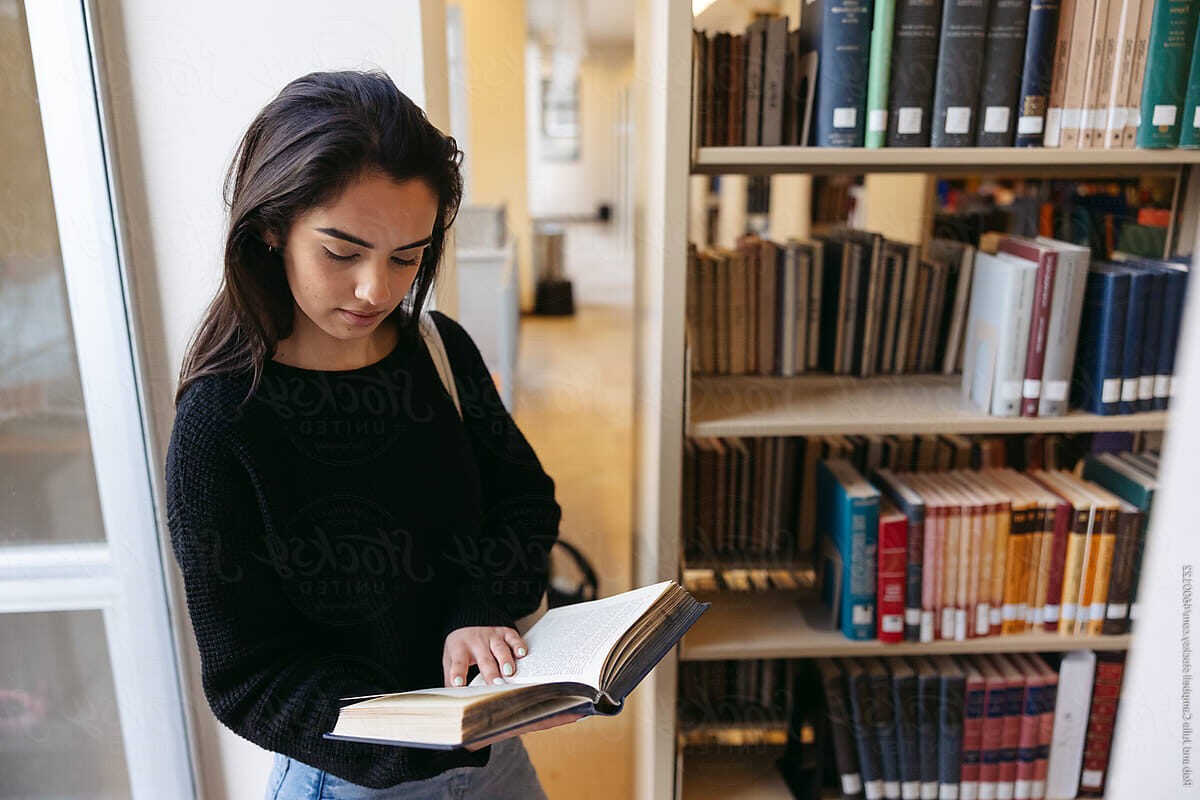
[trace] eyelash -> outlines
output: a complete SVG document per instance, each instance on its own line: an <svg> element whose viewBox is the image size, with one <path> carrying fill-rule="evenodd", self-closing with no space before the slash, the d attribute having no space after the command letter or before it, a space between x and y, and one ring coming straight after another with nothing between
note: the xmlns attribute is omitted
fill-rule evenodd
<svg viewBox="0 0 1200 800"><path fill-rule="evenodd" d="M325 253L329 259L335 262L347 262L352 261L358 258L358 254L354 254L347 256L341 256L334 253L323 247ZM413 266L418 264L418 258L415 258L407 260L396 258L392 260L401 266Z"/></svg>

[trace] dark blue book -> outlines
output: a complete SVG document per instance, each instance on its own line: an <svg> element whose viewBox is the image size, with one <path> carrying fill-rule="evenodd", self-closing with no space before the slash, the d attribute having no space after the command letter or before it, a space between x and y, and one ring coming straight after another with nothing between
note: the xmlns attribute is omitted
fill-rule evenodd
<svg viewBox="0 0 1200 800"><path fill-rule="evenodd" d="M1143 346L1139 374L1138 393L1136 405L1136 411L1150 411L1153 407L1154 387L1162 329L1161 321L1164 308L1167 277L1166 270L1154 269L1150 271L1150 284L1146 304L1142 342Z"/></svg>
<svg viewBox="0 0 1200 800"><path fill-rule="evenodd" d="M1061 0L1032 0L1029 7L1027 33L1019 98L1016 108L1016 146L1037 147L1043 146L1046 112L1051 85Z"/></svg>
<svg viewBox="0 0 1200 800"><path fill-rule="evenodd" d="M861 773L855 748L854 726L846 695L846 685L842 670L833 659L818 659L815 665L821 676L825 699L825 704L839 781L845 800L863 800L864 796Z"/></svg>
<svg viewBox="0 0 1200 800"><path fill-rule="evenodd" d="M931 134L931 144L935 147L968 147L974 145L975 137L977 109L988 18L988 4L979 0L946 0L943 7Z"/></svg>
<svg viewBox="0 0 1200 800"><path fill-rule="evenodd" d="M863 147L865 139L865 123L873 8L873 0L821 0L820 4L807 4L804 9L804 17L819 17L819 31L812 36L816 41L819 54L817 71L815 145L826 147Z"/></svg>
<svg viewBox="0 0 1200 800"><path fill-rule="evenodd" d="M921 624L925 513L925 502L919 494L889 469L878 469L873 476L873 482L900 510L908 520L906 563L904 637L906 641L919 641Z"/></svg>
<svg viewBox="0 0 1200 800"><path fill-rule="evenodd" d="M1124 344L1122 350L1122 380L1119 410L1121 414L1128 414L1137 411L1138 388L1141 375L1141 364L1144 347L1143 339L1148 307L1148 298L1153 275L1149 270L1135 268L1130 270L1129 296L1124 333Z"/></svg>
<svg viewBox="0 0 1200 800"><path fill-rule="evenodd" d="M937 797L939 772L939 733L940 677L930 660L915 656L912 661L917 675L917 702L920 791L920 797Z"/></svg>
<svg viewBox="0 0 1200 800"><path fill-rule="evenodd" d="M820 561L822 598L830 607L835 625L850 639L867 640L875 638L875 608L877 579L876 558L878 533L879 491L862 477L847 460L819 460L817 468L817 531L821 547Z"/></svg>
<svg viewBox="0 0 1200 800"><path fill-rule="evenodd" d="M930 143L933 92L936 74L942 9L942 3L928 0L897 0L895 10L889 98L889 112L886 147L928 147Z"/></svg>
<svg viewBox="0 0 1200 800"><path fill-rule="evenodd" d="M1107 262L1091 264L1086 283L1073 383L1073 398L1076 406L1096 414L1111 415L1119 413L1119 406L1123 359L1124 335L1129 295L1130 271L1128 267Z"/></svg>
<svg viewBox="0 0 1200 800"><path fill-rule="evenodd" d="M1021 88L1022 64L1025 53L1030 0L991 0L988 17L982 76L978 106L980 118L975 139L975 146L1012 147L1016 120L1014 111Z"/></svg>
<svg viewBox="0 0 1200 800"><path fill-rule="evenodd" d="M873 693L872 716L871 721L878 747L885 800L900 800L898 743L896 725L896 710L893 697L891 676L882 661L877 658L867 658L862 661L869 678Z"/></svg>
<svg viewBox="0 0 1200 800"><path fill-rule="evenodd" d="M966 683L963 671L950 656L937 656L932 659L939 676L939 712L938 767L939 797L956 797L961 780L964 719L966 700Z"/></svg>
<svg viewBox="0 0 1200 800"><path fill-rule="evenodd" d="M880 745L875 726L876 707L874 690L870 676L857 659L842 659L841 664L846 677L847 689L850 699L853 728L865 795L871 798L883 798L883 775Z"/></svg>
<svg viewBox="0 0 1200 800"><path fill-rule="evenodd" d="M1152 408L1156 410L1163 410L1169 407L1178 339L1181 327L1183 309L1188 280L1188 267L1175 263L1166 265L1166 283L1160 337L1158 367L1155 380L1155 387Z"/></svg>
<svg viewBox="0 0 1200 800"><path fill-rule="evenodd" d="M921 779L920 768L918 682L917 674L909 663L898 657L888 657L885 662L891 674L892 688L892 700L895 711L895 736L897 745L898 777L902 798L919 797Z"/></svg>

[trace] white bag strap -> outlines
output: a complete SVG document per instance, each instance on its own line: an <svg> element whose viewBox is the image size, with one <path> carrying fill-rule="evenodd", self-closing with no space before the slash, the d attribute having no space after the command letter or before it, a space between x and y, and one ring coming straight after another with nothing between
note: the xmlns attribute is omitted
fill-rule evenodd
<svg viewBox="0 0 1200 800"><path fill-rule="evenodd" d="M422 313L420 317L420 328L428 350L441 380L451 397L461 420L462 412L451 366L439 331L435 322L428 313Z"/></svg>

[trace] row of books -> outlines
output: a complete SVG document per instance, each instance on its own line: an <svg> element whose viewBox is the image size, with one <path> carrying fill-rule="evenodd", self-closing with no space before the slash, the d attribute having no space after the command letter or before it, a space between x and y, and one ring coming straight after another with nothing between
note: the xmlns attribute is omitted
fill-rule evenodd
<svg viewBox="0 0 1200 800"><path fill-rule="evenodd" d="M795 684L797 661L786 659L746 659L679 662L678 720L681 732L691 733L686 742L693 745L716 744L732 744L737 742L737 734L721 736L720 731L747 730L783 731L784 738L772 740L778 744L786 744L786 731L792 717L793 699L798 688ZM749 745L771 743L771 736L756 736L743 741Z"/></svg>
<svg viewBox="0 0 1200 800"><path fill-rule="evenodd" d="M686 437L683 444L682 539L685 560L689 567L724 565L736 558L763 567L781 566L780 559L806 560L812 555L816 538L816 489L817 461L824 459L846 459L864 476L883 468L898 472L1012 467L1018 469L1073 469L1086 454L1152 448L1161 444L1160 432L1087 434L1035 434L1020 436L991 436L951 434L837 435L802 437ZM771 588L787 579L771 580L761 587L752 575L746 575L747 588ZM1156 469L1158 464L1150 452L1136 456ZM734 580L742 587L740 572Z"/></svg>
<svg viewBox="0 0 1200 800"><path fill-rule="evenodd" d="M760 14L743 33L693 33L693 131L698 146L804 144L846 147L890 147L1041 146L1067 148L1149 148L1200 147L1200 60L1192 57L1197 44L1197 5L1187 0L1054 0L1048 2L953 0L934 4L923 0L819 0L803 5L799 28L790 32L787 17Z"/></svg>
<svg viewBox="0 0 1200 800"><path fill-rule="evenodd" d="M996 416L1056 416L1065 413L1069 404L1104 416L1168 408L1188 274L1187 264L1116 254L1120 261L1091 263L1089 249L1049 238L1000 237L996 253L976 252L965 336L962 393L978 409Z"/></svg>
<svg viewBox="0 0 1200 800"><path fill-rule="evenodd" d="M1124 654L1078 650L1060 656L1027 654L814 660L799 671L787 750L777 764L796 797L815 800L824 790L837 789L846 800L870 798L1006 798L1028 800L1100 795L1104 788L1124 669Z"/></svg>
<svg viewBox="0 0 1200 800"><path fill-rule="evenodd" d="M867 479L844 459L821 460L817 470L818 582L833 626L851 639L889 642L949 640L1044 630L1066 635L1125 634L1136 616L1136 593L1147 520L1157 485L1156 471L1135 455L1108 453L1085 458L1080 476L1067 471L994 469L902 474L879 468Z"/></svg>

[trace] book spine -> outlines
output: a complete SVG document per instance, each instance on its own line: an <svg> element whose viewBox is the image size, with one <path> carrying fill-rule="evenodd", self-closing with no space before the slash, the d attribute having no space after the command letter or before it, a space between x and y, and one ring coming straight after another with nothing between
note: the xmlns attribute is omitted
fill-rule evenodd
<svg viewBox="0 0 1200 800"><path fill-rule="evenodd" d="M1057 252L1042 253L1037 269L1032 314L1026 352L1024 380L1022 388L1021 416L1036 416L1042 389L1041 379L1045 362L1047 337L1053 290L1057 271Z"/></svg>
<svg viewBox="0 0 1200 800"><path fill-rule="evenodd" d="M775 276L777 291L774 301L776 305L775 318L777 325L774 332L774 357L773 374L784 377L794 376L794 357L795 329L796 255L793 248L785 247L779 249Z"/></svg>
<svg viewBox="0 0 1200 800"><path fill-rule="evenodd" d="M1079 406L1096 414L1116 414L1119 410L1125 320L1127 315L1129 282L1127 274L1109 273L1090 273L1088 293L1085 297L1080 346L1081 352L1076 364L1076 385Z"/></svg>
<svg viewBox="0 0 1200 800"><path fill-rule="evenodd" d="M848 800L864 800L863 783L855 748L854 729L842 676L835 666L826 665L823 680L827 712L830 723L836 764L844 797Z"/></svg>
<svg viewBox="0 0 1200 800"><path fill-rule="evenodd" d="M1044 687L1039 683L1040 676L1029 674L1027 678L1021 716L1017 756L1017 768L1014 786L1013 800L1032 800L1035 777L1036 773Z"/></svg>
<svg viewBox="0 0 1200 800"><path fill-rule="evenodd" d="M1003 610L1007 587L1008 552L1011 535L1012 516L1011 505L1007 503L1001 505L995 519L995 533L993 541L993 558L992 579L990 595L991 601L989 612L989 635L997 635L1003 632Z"/></svg>
<svg viewBox="0 0 1200 800"><path fill-rule="evenodd" d="M1064 94L1064 106L1062 120L1062 149L1077 149L1082 145L1083 113L1086 95L1088 66L1091 60L1093 26L1099 0L1076 0L1071 32L1070 57Z"/></svg>
<svg viewBox="0 0 1200 800"><path fill-rule="evenodd" d="M1001 630L1003 634L1020 633L1022 626L1018 617L1018 610L1023 587L1022 565L1025 548L1025 541L1029 534L1029 526L1032 516L1027 508L1012 508L1011 519L1007 543L1004 599L1002 607L1002 617Z"/></svg>
<svg viewBox="0 0 1200 800"><path fill-rule="evenodd" d="M1076 650L1064 655L1059 671L1052 742L1049 751L1049 761L1045 795L1049 798L1075 797L1077 793L1080 769L1095 668L1096 654L1087 650Z"/></svg>
<svg viewBox="0 0 1200 800"><path fill-rule="evenodd" d="M1067 411L1067 403L1080 326L1080 319L1088 268L1088 254L1060 252L1055 275L1045 347L1045 359L1042 371L1041 393L1038 405L1038 416L1063 416Z"/></svg>
<svg viewBox="0 0 1200 800"><path fill-rule="evenodd" d="M1119 411L1123 414L1134 413L1137 409L1139 385L1141 374L1141 363L1144 346L1143 340L1146 316L1152 279L1152 273L1138 270L1130 273L1129 298L1124 333L1121 374L1122 379Z"/></svg>
<svg viewBox="0 0 1200 800"><path fill-rule="evenodd" d="M979 800L997 800L997 794L1000 765L1003 755L1003 738L1004 718L1006 711L1006 695L1004 682L997 680L989 680L985 696L985 717L983 722L979 784Z"/></svg>
<svg viewBox="0 0 1200 800"><path fill-rule="evenodd" d="M1197 15L1200 5L1192 0L1158 0L1154 7L1140 107L1141 115L1136 141L1138 148L1172 148L1178 145L1192 51L1194 46Z"/></svg>
<svg viewBox="0 0 1200 800"><path fill-rule="evenodd" d="M939 757L940 689L940 680L936 674L918 677L918 717L920 768L920 800L938 800L939 776Z"/></svg>
<svg viewBox="0 0 1200 800"><path fill-rule="evenodd" d="M888 800L900 800L900 774L896 720L896 709L892 702L891 679L889 673L881 665L870 673L873 690L874 712L873 721L875 738L878 743L883 790L883 796Z"/></svg>
<svg viewBox="0 0 1200 800"><path fill-rule="evenodd" d="M1155 0L1140 0L1139 5L1137 28L1135 35L1131 76L1129 92L1129 108L1122 138L1122 148L1135 148L1137 134L1141 121L1141 102L1154 10Z"/></svg>
<svg viewBox="0 0 1200 800"><path fill-rule="evenodd" d="M924 147L930 144L933 90L937 69L942 3L934 0L896 0L888 103L889 113L886 140L887 147Z"/></svg>
<svg viewBox="0 0 1200 800"><path fill-rule="evenodd" d="M740 146L744 143L745 109L745 100L746 40L744 34L733 34L729 42L730 74L730 98L728 104L728 116L725 142L726 146Z"/></svg>
<svg viewBox="0 0 1200 800"><path fill-rule="evenodd" d="M861 770L865 796L870 800L874 798L883 798L883 778L880 749L880 743L876 737L874 722L875 713L873 688L869 676L864 672L860 671L849 676L848 685L853 717L853 729L859 763Z"/></svg>
<svg viewBox="0 0 1200 800"><path fill-rule="evenodd" d="M1009 285L1011 289L1005 300L1008 304L1006 311L1006 328L1001 331L997 354L996 374L991 409L993 416L1020 416L1026 371L1025 367L1037 281L1037 268L1026 269L1013 266Z"/></svg>
<svg viewBox="0 0 1200 800"><path fill-rule="evenodd" d="M1017 771L1017 763L1024 694L1024 682L1015 678L1007 681L1005 691L1005 712L1001 756L997 787L997 797L1008 800L1014 796Z"/></svg>
<svg viewBox="0 0 1200 800"><path fill-rule="evenodd" d="M1096 674L1084 746L1083 768L1080 776L1079 789L1091 793L1101 793L1104 788L1107 768L1113 736L1120 687L1123 671L1123 654L1106 654L1098 659Z"/></svg>
<svg viewBox="0 0 1200 800"><path fill-rule="evenodd" d="M1152 409L1154 394L1154 388L1161 334L1161 323L1165 300L1166 274L1159 270L1150 271L1150 282L1147 299L1142 340L1143 344L1140 363L1136 411L1148 411Z"/></svg>
<svg viewBox="0 0 1200 800"><path fill-rule="evenodd" d="M1105 24L1105 36L1094 105L1092 147L1103 149L1106 145L1106 133L1110 126L1112 111L1111 99L1117 79L1116 70L1118 65L1117 56L1120 42L1124 32L1121 27L1124 16L1124 8L1128 0L1105 0L1108 4L1108 12Z"/></svg>
<svg viewBox="0 0 1200 800"><path fill-rule="evenodd" d="M766 26L762 71L763 88L762 107L762 117L759 124L760 143L764 146L778 146L782 144L784 111L784 86L787 38L787 17L771 17Z"/></svg>
<svg viewBox="0 0 1200 800"><path fill-rule="evenodd" d="M1064 573L1069 533L1074 518L1073 509L1068 502L1060 501L1056 509L1047 573L1047 587L1045 604L1043 609L1042 626L1045 631L1054 632L1058 630L1063 592Z"/></svg>
<svg viewBox="0 0 1200 800"><path fill-rule="evenodd" d="M794 289L794 308L793 312L794 324L793 330L794 338L792 351L794 359L791 374L803 374L807 369L807 346L809 321L808 316L811 309L810 287L811 283L812 267L811 253L797 248L790 248L795 250L795 273L793 277Z"/></svg>
<svg viewBox="0 0 1200 800"><path fill-rule="evenodd" d="M827 147L861 147L864 142L864 123L871 26L871 3L864 0L847 0L843 2L828 2L824 3L817 96L817 145Z"/></svg>
<svg viewBox="0 0 1200 800"><path fill-rule="evenodd" d="M1030 0L991 0L988 16L979 100L980 119L975 140L977 146L1007 147L1012 145L1014 129L1013 108L1019 108L1018 101L1021 90L1021 66L1025 48L1027 26L1030 21Z"/></svg>
<svg viewBox="0 0 1200 800"><path fill-rule="evenodd" d="M848 576L843 582L842 613L842 631L849 639L868 640L875 638L875 569L878 526L878 501L846 498L844 513L848 516L846 532L849 538L844 551Z"/></svg>
<svg viewBox="0 0 1200 800"><path fill-rule="evenodd" d="M966 703L963 726L962 758L960 776L959 800L978 800L981 775L981 759L985 706L986 685L981 676L967 681L965 690L966 694Z"/></svg>
<svg viewBox="0 0 1200 800"><path fill-rule="evenodd" d="M1177 269L1169 269L1166 273L1166 287L1159 346L1158 370L1155 379L1154 396L1152 402L1153 410L1163 410L1168 408L1172 392L1174 367L1182 316L1184 295L1186 290L1188 273Z"/></svg>
<svg viewBox="0 0 1200 800"><path fill-rule="evenodd" d="M1090 510L1077 508L1073 526L1069 534L1064 567L1064 573L1061 596L1062 598L1058 633L1066 635L1074 634L1078 613L1078 598L1083 576L1085 554L1088 532L1093 520Z"/></svg>
<svg viewBox="0 0 1200 800"><path fill-rule="evenodd" d="M988 6L978 0L946 0L943 12L934 97L934 107L931 142L934 147L969 146L973 143L976 124L976 110L986 35Z"/></svg>
<svg viewBox="0 0 1200 800"><path fill-rule="evenodd" d="M880 148L885 145L887 131L889 82L891 71L891 57L896 0L874 0L874 17L870 49L865 146L869 148Z"/></svg>
<svg viewBox="0 0 1200 800"><path fill-rule="evenodd" d="M1102 523L1097 549L1096 566L1092 584L1091 603L1086 630L1089 635L1101 635L1103 628L1103 623L1105 619L1109 587L1112 575L1116 533L1118 525L1118 511L1114 507L1106 511Z"/></svg>
<svg viewBox="0 0 1200 800"><path fill-rule="evenodd" d="M1035 777L1031 794L1034 800L1043 800L1047 795L1047 777L1050 749L1053 738L1054 722L1056 703L1058 675L1048 668L1044 670L1046 683L1043 689L1041 708ZM1041 663L1040 657L1035 654L1031 658Z"/></svg>
<svg viewBox="0 0 1200 800"><path fill-rule="evenodd" d="M957 608L957 593L962 536L961 513L958 506L950 506L946 521L946 531L943 542L942 600L941 613L940 638L948 640L955 640L955 620Z"/></svg>
<svg viewBox="0 0 1200 800"><path fill-rule="evenodd" d="M933 509L927 506L926 511L926 525L923 550L922 605L920 640L925 643L934 640L940 612L944 531L944 517L942 508Z"/></svg>
<svg viewBox="0 0 1200 800"><path fill-rule="evenodd" d="M1179 147L1187 149L1194 149L1200 147L1200 58L1196 57L1200 49L1200 36L1198 34L1193 50L1186 91L1181 127Z"/></svg>
<svg viewBox="0 0 1200 800"><path fill-rule="evenodd" d="M1088 57L1080 125L1081 130L1079 146L1085 149L1095 147L1095 141L1097 125L1097 107L1100 96L1100 87L1105 51L1105 41L1109 11L1115 0L1097 0L1095 14L1092 21L1091 44Z"/></svg>
<svg viewBox="0 0 1200 800"><path fill-rule="evenodd" d="M960 676L943 675L941 679L939 703L938 776L940 800L954 800L957 796L961 779L965 700L965 680Z"/></svg>
<svg viewBox="0 0 1200 800"><path fill-rule="evenodd" d="M1108 589L1107 603L1100 633L1107 635L1124 634L1128 629L1128 619L1129 605L1132 593L1134 559L1139 537L1138 532L1143 518L1140 512L1119 512L1114 546L1112 572Z"/></svg>
<svg viewBox="0 0 1200 800"><path fill-rule="evenodd" d="M1077 0L1063 0L1060 11L1054 48L1054 58L1050 92L1047 103L1043 144L1047 147L1059 147L1062 143L1062 119L1070 55L1071 33Z"/></svg>
<svg viewBox="0 0 1200 800"><path fill-rule="evenodd" d="M883 642L896 643L904 640L905 605L906 601L905 584L907 565L907 519L900 517L879 523L878 536L878 639Z"/></svg>
<svg viewBox="0 0 1200 800"><path fill-rule="evenodd" d="M904 641L921 641L921 620L923 605L922 601L924 588L923 561L925 522L923 509L918 518L911 509L906 509L906 513L910 514L907 538L904 632Z"/></svg>
<svg viewBox="0 0 1200 800"><path fill-rule="evenodd" d="M1116 51L1113 62L1112 88L1110 93L1108 118L1104 138L1104 148L1121 148L1129 111L1129 93L1140 0L1121 0L1121 15L1116 42Z"/></svg>
<svg viewBox="0 0 1200 800"><path fill-rule="evenodd" d="M921 766L919 715L919 693L916 676L893 677L893 699L897 720L897 750L901 800L914 800L920 796Z"/></svg>
<svg viewBox="0 0 1200 800"><path fill-rule="evenodd" d="M1045 129L1045 117L1054 69L1054 48L1058 30L1058 21L1060 13L1060 0L1032 0L1029 10L1028 35L1025 45L1024 62L1019 101L1017 106L1018 114L1015 145L1027 147L1043 145Z"/></svg>
<svg viewBox="0 0 1200 800"><path fill-rule="evenodd" d="M759 16L747 28L745 34L745 48L747 56L745 71L745 117L743 146L756 146L760 144L760 122L762 110L763 86L763 61L765 26L765 19Z"/></svg>

